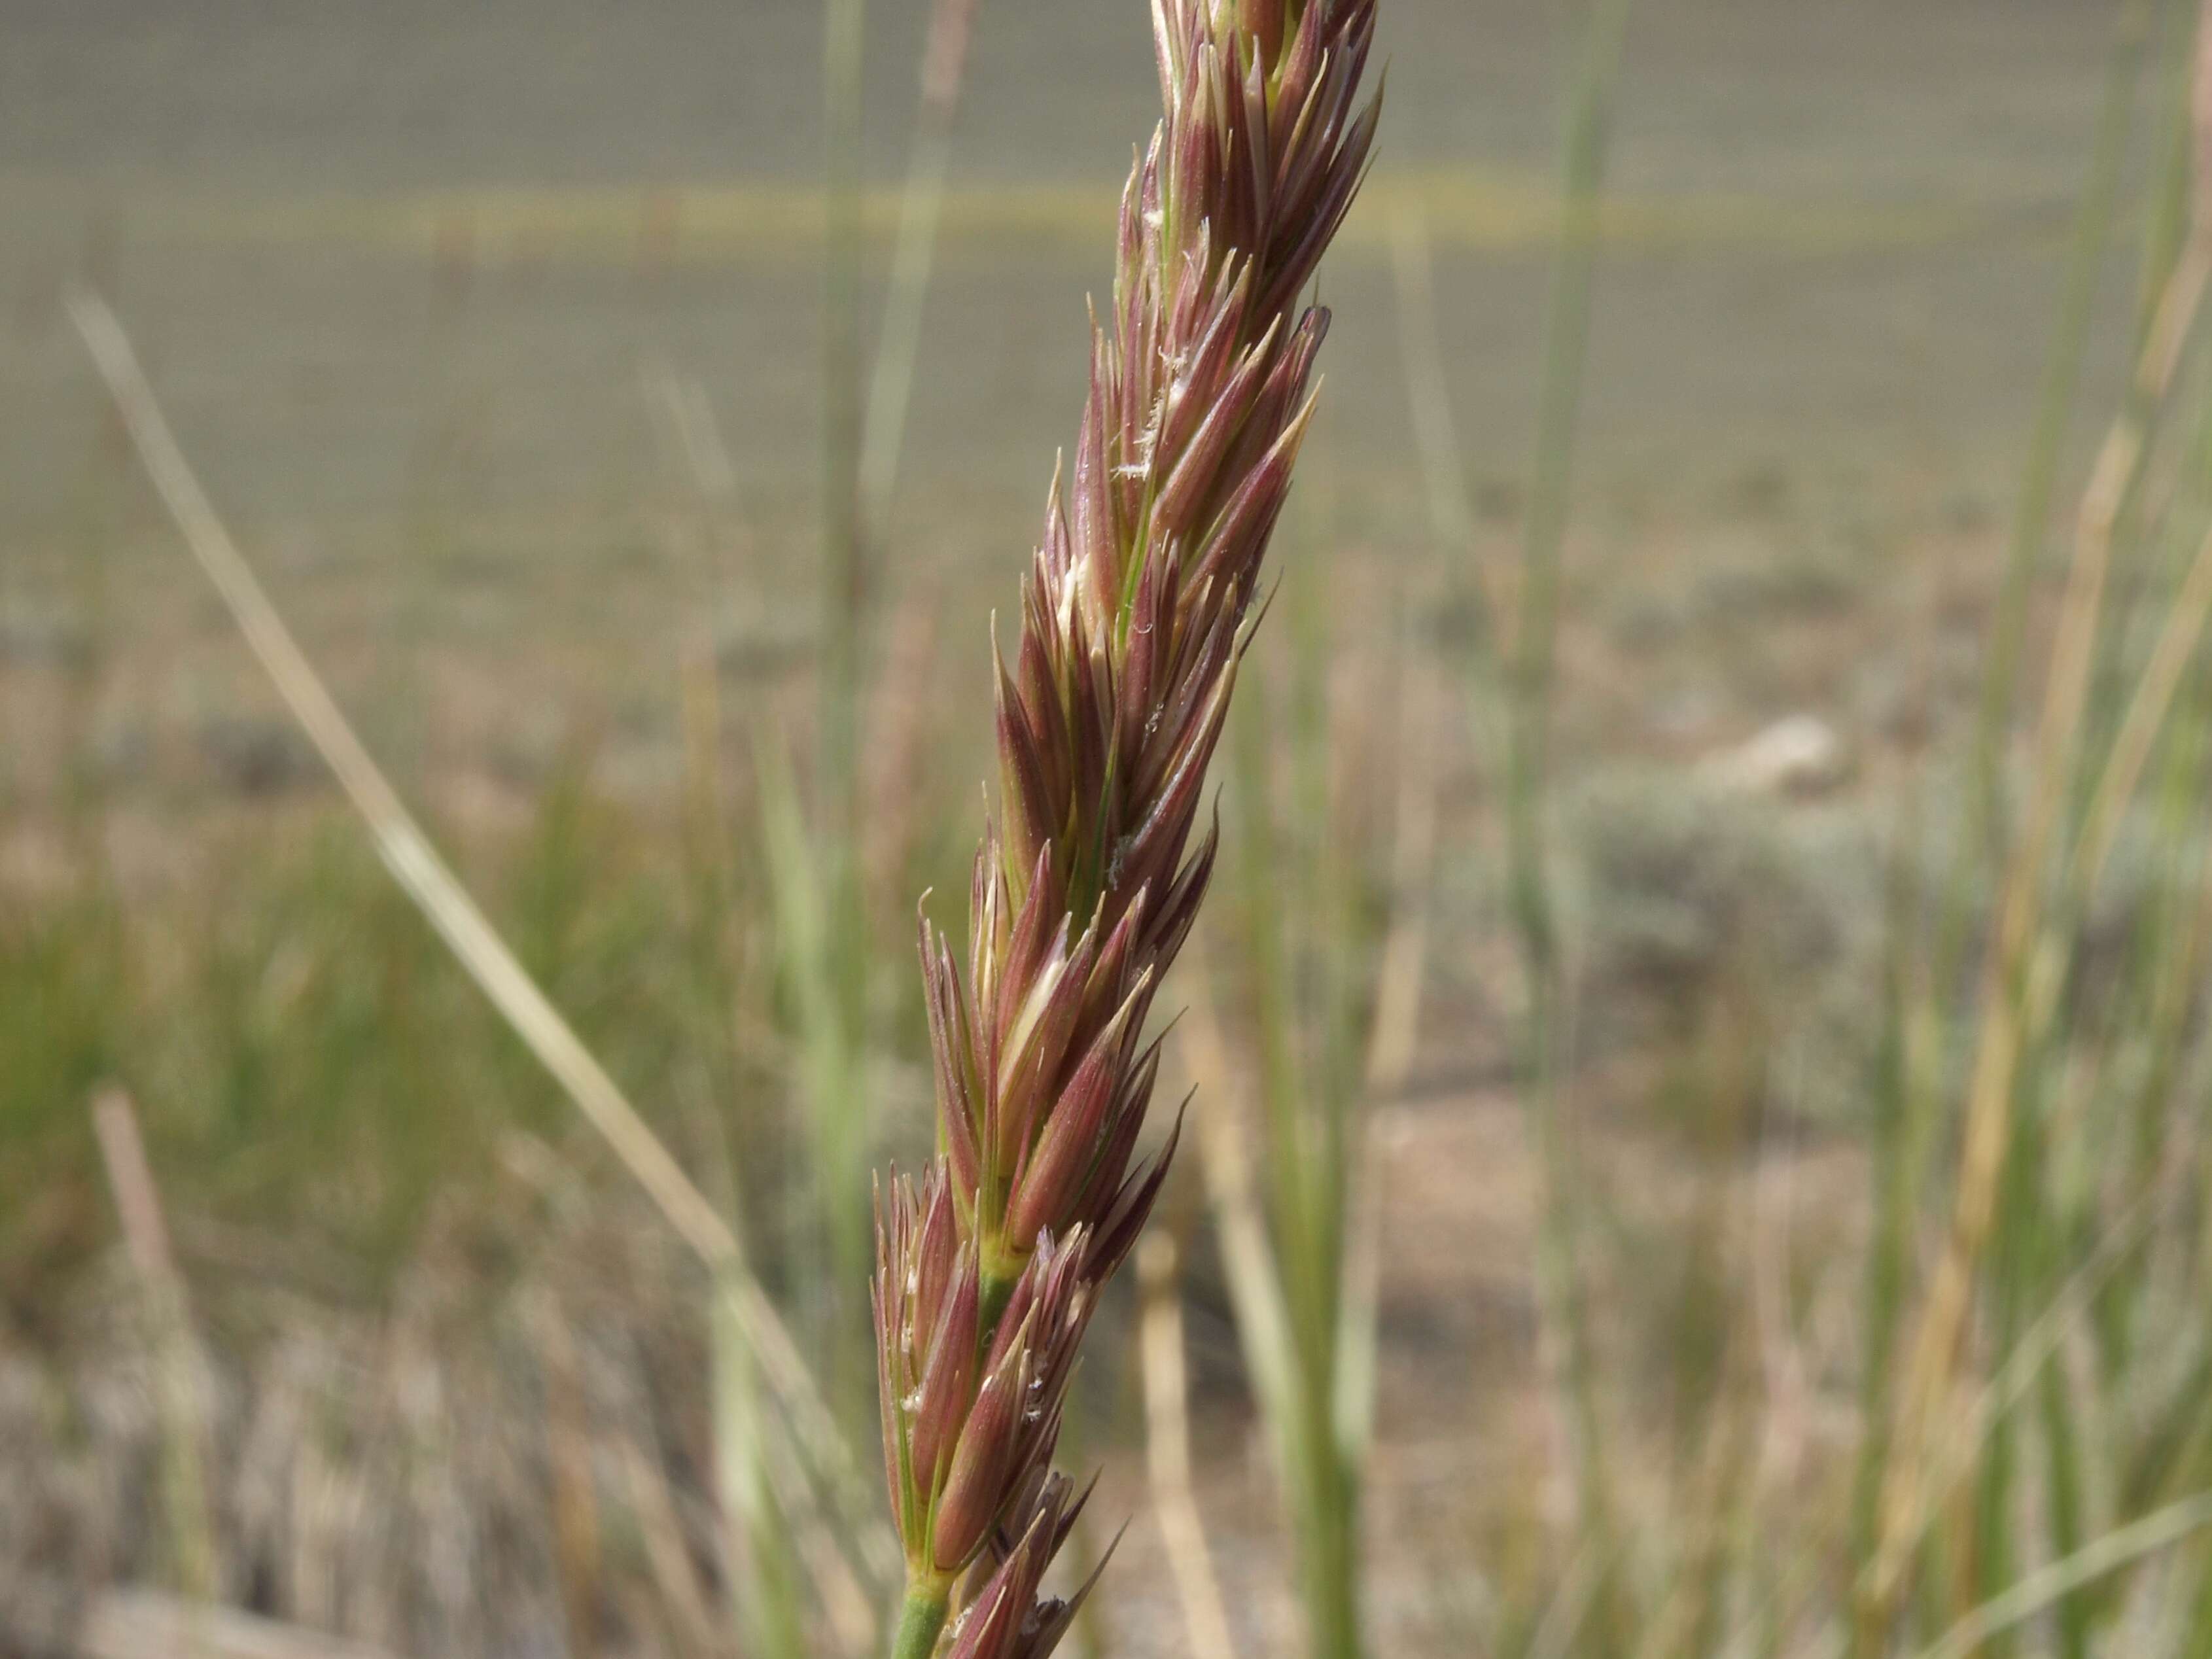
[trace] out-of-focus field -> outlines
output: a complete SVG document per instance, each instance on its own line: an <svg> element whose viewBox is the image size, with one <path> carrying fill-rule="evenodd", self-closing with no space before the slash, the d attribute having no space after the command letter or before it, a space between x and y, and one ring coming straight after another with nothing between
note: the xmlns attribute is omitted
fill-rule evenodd
<svg viewBox="0 0 2212 1659"><path fill-rule="evenodd" d="M87 1103L105 1080L130 1089L211 1359L218 1555L233 1599L433 1655L688 1650L664 1517L703 1559L706 1339L691 1270L392 891L145 486L59 297L74 281L114 305L187 451L311 657L531 966L702 1184L744 1218L770 1285L796 1297L815 1226L763 851L760 759L806 749L817 627L818 7L800 0L0 0L0 1654L64 1646L82 1596L167 1571L158 1486L159 1382L129 1304ZM2057 0L1650 0L1629 32L1567 543L1558 730L1581 1100L1589 1121L1607 1371L1653 1490L1698 1462L1700 1412L1735 1374L1698 1322L1742 1303L1788 1332L1849 1324L1867 1228L1866 1081L1877 1062L1885 842L1919 778L1917 811L1938 821L1979 671L2112 18ZM1416 1055L1401 1088L1371 1106L1382 1206L1382 1401L1370 1497L1376 1652L1474 1651L1566 1503L1540 1378L1531 1258L1538 1176L1510 1065L1518 1017L1496 866L1492 719L1462 674L1470 583L1510 588L1537 398L1566 41L1553 9L1499 0L1386 0L1384 158L1322 282L1335 312L1322 414L1280 542L1280 635L1255 680L1321 651L1354 858L1379 893L1390 859L1390 804L1424 770L1440 818ZM1115 191L1155 102L1142 5L982 0L896 503L875 569L866 860L880 1151L912 1152L926 1131L919 1004L905 955L915 894L960 891L988 756L988 617L1012 605L1056 446L1073 441L1087 292L1108 281ZM1201 1492L1239 1632L1261 1652L1291 1642L1285 1562L1195 1176L1167 1206L1194 1237L1189 1315ZM1080 1452L1107 1466L1098 1538L1134 1516L1095 1632L1112 1653L1182 1652L1147 1503L1131 1340L1093 1339ZM925 10L915 0L869 10L869 286L873 316L897 202ZM1785 1399L1783 1483L1837 1487L1851 1379L1806 1374L1794 1340L1758 1362ZM1438 534L1408 367L1441 369L1471 510L1463 545ZM2116 242L2082 406L2112 404L2129 340L2132 234ZM1435 342L1409 343L1398 261L1418 224L1433 252ZM1785 779L1744 746L1780 720L1809 716L1829 745ZM799 1310L849 1399L859 1308ZM562 1483L564 1435L586 1444L585 1498Z"/></svg>

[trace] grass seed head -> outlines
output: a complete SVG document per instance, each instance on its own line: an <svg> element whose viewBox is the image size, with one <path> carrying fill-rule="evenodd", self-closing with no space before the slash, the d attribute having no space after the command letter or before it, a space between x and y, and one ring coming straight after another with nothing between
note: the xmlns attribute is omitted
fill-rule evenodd
<svg viewBox="0 0 2212 1659"><path fill-rule="evenodd" d="M1266 552L1306 429L1327 312L1296 304L1364 176L1379 104L1360 90L1374 30L1376 0L1153 0L1155 43L1165 114L1121 198L1117 273L1104 327L1093 318L1090 383L1071 467L1054 477L1010 658L994 648L999 791L974 867L965 964L925 915L920 949L939 1112L939 1155L919 1189L900 1182L879 1212L877 1313L887 1462L915 1595L943 1600L957 1576L981 1576L939 1650L969 1659L1037 1659L1056 1643L1073 1607L1035 1597L1075 1505L1050 1467L1068 1376L1099 1289L1134 1244L1176 1144L1136 1162L1160 1060L1143 1035L1157 988L1187 937L1213 867L1218 828L1199 824L1202 790L1255 618Z"/></svg>

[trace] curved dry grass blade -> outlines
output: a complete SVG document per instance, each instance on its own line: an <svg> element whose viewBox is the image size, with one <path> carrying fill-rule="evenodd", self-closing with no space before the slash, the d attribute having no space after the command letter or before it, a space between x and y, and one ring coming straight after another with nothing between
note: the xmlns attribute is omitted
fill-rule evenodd
<svg viewBox="0 0 2212 1659"><path fill-rule="evenodd" d="M788 1330L748 1267L738 1236L694 1184L504 943L428 841L353 731L257 580L189 467L118 319L99 296L79 291L68 298L70 318L112 394L149 478L194 556L223 599L253 652L368 826L387 868L475 981L711 1272L757 1355L769 1387L817 1465L851 1500L858 1467Z"/></svg>
<svg viewBox="0 0 2212 1659"><path fill-rule="evenodd" d="M1980 1605L1917 1655L1916 1659L1965 1659L1992 1638L2029 1620L2074 1591L2175 1544L2212 1524L2212 1493L2204 1493L2176 1502L2102 1536L2069 1556L2038 1570L2001 1595Z"/></svg>

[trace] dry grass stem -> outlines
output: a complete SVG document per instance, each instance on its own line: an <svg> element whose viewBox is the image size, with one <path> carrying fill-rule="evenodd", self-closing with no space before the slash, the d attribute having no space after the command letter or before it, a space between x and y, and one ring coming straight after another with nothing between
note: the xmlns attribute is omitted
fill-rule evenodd
<svg viewBox="0 0 2212 1659"><path fill-rule="evenodd" d="M141 1289L152 1359L161 1444L163 1521L178 1588L195 1602L212 1600L220 1583L216 1528L207 1479L210 1460L206 1370L191 1324L184 1282L175 1266L160 1199L131 1099L121 1089L104 1089L92 1105L96 1140L125 1238L127 1255Z"/></svg>
<svg viewBox="0 0 2212 1659"><path fill-rule="evenodd" d="M1442 690L1434 671L1423 663L1410 638L1404 638L1401 659L1406 665L1397 690L1401 719L1395 752L1397 787L1393 824L1390 916L1381 954L1364 1076L1370 1100L1386 1100L1405 1087L1415 1055L1430 946L1431 890L1437 855L1441 781Z"/></svg>
<svg viewBox="0 0 2212 1659"><path fill-rule="evenodd" d="M532 1299L530 1319L540 1376L555 1562L568 1651L576 1659L590 1659L600 1650L601 1534L592 1451L592 1435L580 1360L573 1333L553 1291L542 1287Z"/></svg>
<svg viewBox="0 0 2212 1659"><path fill-rule="evenodd" d="M70 316L111 392L147 473L189 548L225 602L257 658L368 825L388 869L476 982L647 1193L678 1233L708 1267L757 1356L765 1381L817 1466L848 1493L858 1478L852 1455L783 1321L748 1269L738 1236L693 1183L499 936L422 832L353 731L249 567L188 465L118 320L98 296L80 292L70 297Z"/></svg>
<svg viewBox="0 0 2212 1659"><path fill-rule="evenodd" d="M678 1652L685 1659L710 1659L726 1651L709 1608L705 1588L686 1540L665 1468L656 1449L627 1435L617 1443L629 1509L637 1526L659 1599L671 1623Z"/></svg>
<svg viewBox="0 0 2212 1659"><path fill-rule="evenodd" d="M2070 1555L2034 1571L1962 1619L1933 1644L1921 1650L1915 1659L1966 1659L1995 1638L2039 1615L2073 1591L2098 1581L2149 1555L2171 1547L2212 1525L2212 1494L2200 1494L2172 1503L2097 1539Z"/></svg>
<svg viewBox="0 0 2212 1659"><path fill-rule="evenodd" d="M2066 891L2076 904L2087 902L2102 873L2119 834L2122 821L2183 679L2204 637L2208 617L2212 617L2212 532L2201 542L2172 604L2121 724L2107 751L2069 868ZM2048 993L2040 1006L2047 1016Z"/></svg>
<svg viewBox="0 0 2212 1659"><path fill-rule="evenodd" d="M2002 1365L1960 1411L1948 1419L1929 1456L1918 1492L1918 1506L1905 1534L1907 1547L1917 1545L1984 1449L1996 1422L2015 1408L2069 1336L2080 1334L2090 1315L2094 1299L2189 1187L2180 1177L2188 1167L2185 1158L2172 1155L2166 1164L2167 1175L2160 1185L2140 1194L2033 1321L2017 1336Z"/></svg>
<svg viewBox="0 0 2212 1659"><path fill-rule="evenodd" d="M1365 1055L1347 1203L1342 1275L1346 1307L1339 1359L1340 1419L1364 1449L1372 1437L1385 1206L1379 1107L1403 1092L1415 1060L1430 951L1430 923L1439 817L1442 694L1434 674L1409 647L1400 659L1407 665L1397 688L1400 710L1389 920L1379 958Z"/></svg>
<svg viewBox="0 0 2212 1659"><path fill-rule="evenodd" d="M1171 1231L1158 1228L1146 1236L1136 1252L1140 1301L1140 1341L1146 1407L1147 1467L1155 1508L1182 1609L1192 1659L1235 1659L1236 1649L1193 1483L1180 1275L1180 1249Z"/></svg>
<svg viewBox="0 0 2212 1659"><path fill-rule="evenodd" d="M2115 422L2099 451L2081 509L2034 756L2035 789L2026 829L2009 863L1982 995L1984 1019L1970 1080L1950 1232L1929 1290L1911 1346L1882 1501L1882 1539L1868 1579L1864 1620L1879 1626L1901 1583L1932 1421L1948 1394L1966 1327L1973 1279L1993 1219L2020 1061L2030 1034L2026 983L2043 926L2043 900L2052 836L2057 829L2086 701L2117 523L2148 452L2154 420L2172 383L2212 272L2212 225L2199 224L2163 289L2136 370L2130 405ZM2199 125L2212 121L2212 110L2199 110Z"/></svg>
<svg viewBox="0 0 2212 1659"><path fill-rule="evenodd" d="M1279 1424L1287 1419L1289 1393L1277 1356L1287 1351L1289 1325L1262 1206L1254 1177L1257 1162L1246 1122L1251 1109L1240 1067L1232 1055L1212 993L1202 939L1193 945L1189 1003L1178 1028L1182 1059L1196 1088L1211 1103L1197 1121L1200 1168L1214 1220L1218 1243L1236 1312L1239 1345L1265 1421Z"/></svg>

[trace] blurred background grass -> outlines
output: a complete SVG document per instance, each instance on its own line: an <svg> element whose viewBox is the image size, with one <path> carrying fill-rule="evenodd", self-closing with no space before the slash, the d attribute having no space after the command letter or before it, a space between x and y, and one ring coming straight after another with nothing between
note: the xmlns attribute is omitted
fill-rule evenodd
<svg viewBox="0 0 2212 1659"><path fill-rule="evenodd" d="M1201 1089L1160 1256L1095 1346L1070 1452L1105 1469L1098 1518L1133 1523L1080 1641L1111 1653L2212 1654L2203 1017L2207 693L2189 577L2211 507L2201 367L2185 349L2164 385L2134 368L2191 278L2191 6L1649 0L1604 74L1606 10L1389 0L1386 157L1322 283L1337 313L1322 414L1279 546L1284 583L1223 772L1230 836L1173 1061ZM174 535L60 307L74 282L117 307L191 459L319 672L505 938L742 1238L862 1455L873 1430L859 1254L868 1170L921 1146L929 1093L908 945L915 895L962 893L988 744L987 616L1011 601L1054 448L1073 431L1084 291L1106 280L1115 185L1154 100L1141 6L981 3L965 67L895 489L840 530L900 231L929 6L874 0L848 82L815 0L606 8L0 3L0 1651L81 1651L106 1586L155 1583L413 1654L831 1652L866 1644L873 1512L810 1481L709 1285L397 889ZM136 1103L190 1310L186 1389L164 1391L173 1325L143 1317L88 1108L113 1083ZM2092 588L2071 508L2116 418L2110 577ZM2082 678L2045 673L2070 628Z"/></svg>

